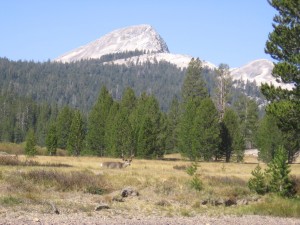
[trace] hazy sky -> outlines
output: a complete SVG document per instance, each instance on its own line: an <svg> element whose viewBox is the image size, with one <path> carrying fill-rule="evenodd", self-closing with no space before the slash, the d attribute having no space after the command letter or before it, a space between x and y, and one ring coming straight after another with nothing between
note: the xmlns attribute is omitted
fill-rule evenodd
<svg viewBox="0 0 300 225"><path fill-rule="evenodd" d="M146 24L151 24L167 43L170 52L190 55L217 64L226 63L231 67L239 67L253 60L263 58L271 59L264 52L265 43L272 29L272 19L276 12L266 0L161 0L30 0L1 0L0 5L0 57L6 57L13 60L25 60L44 61L55 58L64 53L95 40L115 29L133 25Z"/></svg>

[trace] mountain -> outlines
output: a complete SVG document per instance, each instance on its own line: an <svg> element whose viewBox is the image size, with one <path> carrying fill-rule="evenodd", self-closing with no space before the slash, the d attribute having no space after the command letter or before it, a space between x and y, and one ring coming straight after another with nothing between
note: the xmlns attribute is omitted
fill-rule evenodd
<svg viewBox="0 0 300 225"><path fill-rule="evenodd" d="M71 62L78 61L84 59L94 59L99 58L104 55L137 50L150 52L155 53L169 53L168 46L158 33L154 29L151 25L136 25L115 30L105 35L99 39L88 44L80 47L65 54L55 59L55 61L66 62Z"/></svg>
<svg viewBox="0 0 300 225"><path fill-rule="evenodd" d="M293 85L289 84L285 84L280 81L272 76L272 71L274 67L273 63L269 60L265 59L259 59L254 61L253 61L239 68L232 69L231 71L231 75L234 81L235 80L242 80L246 82L248 81L252 82L256 82L259 87L262 83L264 83L272 84L276 87L280 86L287 89L292 89Z"/></svg>
<svg viewBox="0 0 300 225"><path fill-rule="evenodd" d="M105 62L105 64L129 65L136 65L148 62L153 63L163 61L173 64L182 69L187 67L192 57L192 56L181 54L173 54L169 52L167 44L159 34L155 30L152 26L144 24L143 25L139 25L127 27L115 30L105 35L97 40L69 52L53 60L59 62L67 63L79 61L85 59L99 59L104 56L112 54L117 54L136 51L140 51L141 53L137 55L120 57L116 59L112 58L108 58ZM291 89L293 85L284 84L275 79L272 75L273 63L266 59L260 59L251 62L239 68L230 69L233 80L240 80L254 82L259 86L263 83L271 83L276 86L280 86L284 88ZM218 67L213 64L201 59L204 66L213 70Z"/></svg>
<svg viewBox="0 0 300 225"><path fill-rule="evenodd" d="M68 63L82 60L83 59L96 59L109 54L113 54L125 52L136 51L136 50L146 52L143 54L127 58L110 61L111 63L120 64L137 63L135 62L143 63L147 61L154 62L155 60L160 61L164 60L173 64L180 68L186 68L193 56L191 56L180 54L171 54L166 43L160 35L155 30L151 25L136 25L115 30L105 35L97 40L73 50L53 60L59 62ZM217 67L211 63L204 61L203 65L213 69Z"/></svg>

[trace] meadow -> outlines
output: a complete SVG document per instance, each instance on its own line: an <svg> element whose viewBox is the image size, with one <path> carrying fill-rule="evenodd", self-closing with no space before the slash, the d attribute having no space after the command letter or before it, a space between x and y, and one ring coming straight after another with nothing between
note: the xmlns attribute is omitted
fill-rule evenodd
<svg viewBox="0 0 300 225"><path fill-rule="evenodd" d="M139 214L150 216L184 216L188 217L198 215L243 215L247 214L254 215L268 215L286 217L300 217L300 163L291 164L291 174L297 183L298 195L294 198L288 199L269 194L262 197L249 191L247 183L251 175L251 171L257 166L258 160L253 156L247 156L243 163L205 162L198 162L194 164L177 154L168 155L162 160L153 160L133 159L131 166L123 169L106 169L100 167L101 162L110 161L121 161L121 159L114 159L94 157L44 156L40 155L30 158L21 155L15 156L0 156L0 213L8 210L28 212L34 211L46 214L53 214L55 209L64 214L82 212L89 216L100 213L107 216L122 215L133 217ZM0 151L5 150L11 154L14 150L22 147L1 145ZM122 196L123 188L133 190L135 195ZM194 175L189 175L187 171L192 165L196 166ZM106 205L108 209L94 211L100 205ZM266 164L260 163L264 169Z"/></svg>

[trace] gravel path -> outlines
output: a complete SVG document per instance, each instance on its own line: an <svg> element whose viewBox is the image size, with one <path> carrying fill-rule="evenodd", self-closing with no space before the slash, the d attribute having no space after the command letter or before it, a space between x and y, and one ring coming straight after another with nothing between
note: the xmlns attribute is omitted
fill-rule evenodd
<svg viewBox="0 0 300 225"><path fill-rule="evenodd" d="M300 219L292 218L282 218L262 216L254 216L256 215L236 217L238 216L230 216L210 217L206 216L184 217L152 217L154 216L135 218L126 218L119 216L107 217L97 213L91 215L83 214L84 213L61 215L30 213L22 214L15 212L8 212L0 214L0 224L6 225L10 224L23 225L37 225L41 224L46 225L58 225L66 224L70 225L85 224L89 224L126 225L174 225L235 225L233 224L240 225L269 225L300 225Z"/></svg>

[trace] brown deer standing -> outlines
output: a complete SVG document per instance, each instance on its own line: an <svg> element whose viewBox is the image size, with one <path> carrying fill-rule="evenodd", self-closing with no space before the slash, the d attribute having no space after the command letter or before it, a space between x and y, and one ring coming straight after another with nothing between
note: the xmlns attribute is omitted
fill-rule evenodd
<svg viewBox="0 0 300 225"><path fill-rule="evenodd" d="M101 163L101 167L111 169L117 169L126 168L126 167L131 165L132 159L135 156L133 155L129 158L131 159L125 159L123 154L122 153L122 158L123 162L105 162Z"/></svg>

